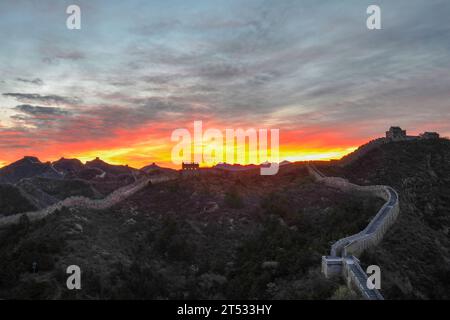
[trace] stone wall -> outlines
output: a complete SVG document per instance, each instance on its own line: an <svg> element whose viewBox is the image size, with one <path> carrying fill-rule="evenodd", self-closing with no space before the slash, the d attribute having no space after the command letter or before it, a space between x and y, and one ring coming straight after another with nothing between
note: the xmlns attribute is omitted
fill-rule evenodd
<svg viewBox="0 0 450 320"><path fill-rule="evenodd" d="M308 165L308 172L318 181L333 188L337 188L346 192L363 192L384 199L385 203L365 229L358 233L339 240L332 245L329 256L322 257L322 271L327 277L342 274L346 280L348 285L359 290L364 297L368 299L382 299L381 294L376 290L371 290L367 289L366 284L367 276L362 270L356 257L360 256L364 250L376 245L380 242L388 229L395 221L399 213L399 200L397 192L392 188L388 186L379 185L369 186L361 186L354 184L343 178L335 177L325 177L314 165Z"/></svg>
<svg viewBox="0 0 450 320"><path fill-rule="evenodd" d="M369 289L367 286L367 275L361 267L359 261L356 257L352 256L347 257L343 258L343 275L346 280L347 286L360 293L363 298L369 300L385 300L381 294L378 290L374 289Z"/></svg>
<svg viewBox="0 0 450 320"><path fill-rule="evenodd" d="M138 191L142 189L150 183L157 183L169 180L171 179L167 177L162 176L160 177L144 178L133 183L116 190L103 199L94 200L81 196L69 197L44 209L36 211L16 214L0 218L0 228L19 223L21 216L26 215L30 221L35 221L45 217L64 207L71 208L83 208L100 210L108 208L124 200Z"/></svg>

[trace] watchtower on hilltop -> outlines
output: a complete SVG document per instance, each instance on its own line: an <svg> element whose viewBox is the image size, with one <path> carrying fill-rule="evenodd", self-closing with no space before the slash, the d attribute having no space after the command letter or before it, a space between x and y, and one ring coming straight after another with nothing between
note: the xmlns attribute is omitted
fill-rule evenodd
<svg viewBox="0 0 450 320"><path fill-rule="evenodd" d="M406 131L407 130L403 130L399 127L393 127L390 127L389 131L386 131L386 137L388 140L395 141L404 140L407 138Z"/></svg>
<svg viewBox="0 0 450 320"><path fill-rule="evenodd" d="M185 171L195 171L199 170L199 164L197 163L184 163L183 161L182 166L182 170Z"/></svg>

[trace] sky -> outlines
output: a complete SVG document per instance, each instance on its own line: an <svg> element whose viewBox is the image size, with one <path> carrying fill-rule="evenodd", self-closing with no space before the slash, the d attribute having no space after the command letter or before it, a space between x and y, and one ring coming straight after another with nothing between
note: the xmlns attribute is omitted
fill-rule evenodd
<svg viewBox="0 0 450 320"><path fill-rule="evenodd" d="M450 137L450 0L394 0L385 1L345 0L341 1L289 0L278 1L246 0L145 1L83 0L60 1L0 0L0 167L28 155L38 156L43 162L75 157L85 162L97 156L111 163L141 167L152 162L171 167L172 132L180 127L193 131L193 122L201 120L204 128L280 129L280 157L291 161L338 158L371 139L382 136L391 125L401 126L411 134L427 131L436 131ZM382 30L367 30L367 7L372 4L380 5ZM81 30L68 30L66 9L71 3L81 7Z"/></svg>

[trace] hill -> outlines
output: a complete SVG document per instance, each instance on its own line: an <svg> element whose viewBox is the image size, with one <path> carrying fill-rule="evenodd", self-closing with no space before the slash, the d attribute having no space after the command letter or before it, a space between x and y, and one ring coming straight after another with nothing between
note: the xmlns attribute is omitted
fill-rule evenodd
<svg viewBox="0 0 450 320"><path fill-rule="evenodd" d="M320 260L335 240L362 230L383 203L380 199L343 192L313 181L302 163L284 164L276 176L259 176L259 170L239 170L231 174L226 170L206 170L200 175L180 176L170 171L173 180L149 186L108 210L84 210L65 208L41 221L30 224L25 218L20 225L0 230L0 298L36 298L219 299L308 299L357 298L339 279L327 280L320 273ZM316 165L328 176L339 176L361 185L385 184L398 190L400 201L400 216L379 245L365 252L361 257L363 267L372 264L380 265L382 274L381 293L388 299L450 299L450 140L418 140L373 144L347 161L320 162ZM15 186L5 190L19 196L17 189L29 182L48 197L57 199L75 192L92 192L91 196L105 195L118 185L132 182L137 176L161 171L157 165L149 165L138 172L125 166L115 169L96 161L76 172L68 181L38 177L23 179ZM83 269L83 290L75 293L65 290L65 266L76 263ZM75 180L84 170L94 170L90 179ZM40 271L32 273L31 264L36 261ZM98 175L108 171L104 177Z"/></svg>
<svg viewBox="0 0 450 320"><path fill-rule="evenodd" d="M162 167L156 164L157 163L153 163L140 169L140 171L144 172L148 174L162 174L160 173L169 174L176 174L177 171L173 169L167 168Z"/></svg>
<svg viewBox="0 0 450 320"><path fill-rule="evenodd" d="M82 170L84 166L80 160L76 159L68 159L62 158L52 163L54 167L57 171L62 172L65 174L74 173L78 172Z"/></svg>
<svg viewBox="0 0 450 320"><path fill-rule="evenodd" d="M42 163L37 157L26 156L26 157L0 169L0 183L9 183L13 184L16 183L22 179L36 176L40 176L50 178L61 178L61 175L52 167L50 163Z"/></svg>
<svg viewBox="0 0 450 320"><path fill-rule="evenodd" d="M332 240L360 230L381 205L381 200L345 193L313 182L303 165L295 164L283 167L278 176L268 177L248 173L231 177L214 173L181 178L149 186L109 210L81 210L67 208L36 223L30 224L25 221L19 226L0 231L0 298L49 298L202 299L233 298L262 299L308 299L331 298L344 287L342 282L326 280L320 273L320 257L327 251ZM83 273L83 290L77 292L65 290L65 267L70 264L80 265ZM32 262L38 262L39 273L31 273Z"/></svg>
<svg viewBox="0 0 450 320"><path fill-rule="evenodd" d="M38 189L43 192L53 197L58 200L62 200L69 197L74 196L84 196L90 198L98 198L102 195L94 189L89 182L79 179L63 179L65 180L57 179L51 179L39 177L33 177L35 178L25 179L20 181L17 186L28 191L29 193L33 193L32 189Z"/></svg>
<svg viewBox="0 0 450 320"><path fill-rule="evenodd" d="M4 215L9 215L23 212L32 211L36 209L36 207L22 194L20 189L12 185L8 184L0 184L0 218Z"/></svg>
<svg viewBox="0 0 450 320"><path fill-rule="evenodd" d="M131 174L132 172L136 172L139 170L130 167L126 165L127 166L119 165L112 165L105 162L97 157L97 158L91 161L87 161L85 165L86 168L95 168L99 169L107 174L117 175L124 174Z"/></svg>
<svg viewBox="0 0 450 320"><path fill-rule="evenodd" d="M400 214L397 222L388 232L381 244L368 252L361 259L363 263L380 265L382 272L382 292L388 299L450 299L450 141L443 139L438 140L422 140L395 142L380 145L345 167L324 165L320 168L329 175L345 177L358 184L384 184L392 186L400 193Z"/></svg>
<svg viewBox="0 0 450 320"><path fill-rule="evenodd" d="M16 213L21 213L29 210L42 209L72 196L82 196L90 198L102 198L119 188L132 183L145 173L127 166L118 166L109 164L97 158L84 164L77 159L68 159L62 158L54 162L43 163L37 157L28 156L0 169L0 184L5 184L0 191L0 196L5 197L1 200L0 215L10 215Z"/></svg>

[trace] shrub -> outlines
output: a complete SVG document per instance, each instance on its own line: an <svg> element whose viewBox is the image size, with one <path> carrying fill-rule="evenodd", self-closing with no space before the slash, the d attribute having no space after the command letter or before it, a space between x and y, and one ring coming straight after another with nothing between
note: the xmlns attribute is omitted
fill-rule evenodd
<svg viewBox="0 0 450 320"><path fill-rule="evenodd" d="M234 209L240 209L244 207L244 203L242 198L238 193L237 191L233 189L234 190L229 190L225 195L224 201L226 205L227 206Z"/></svg>

